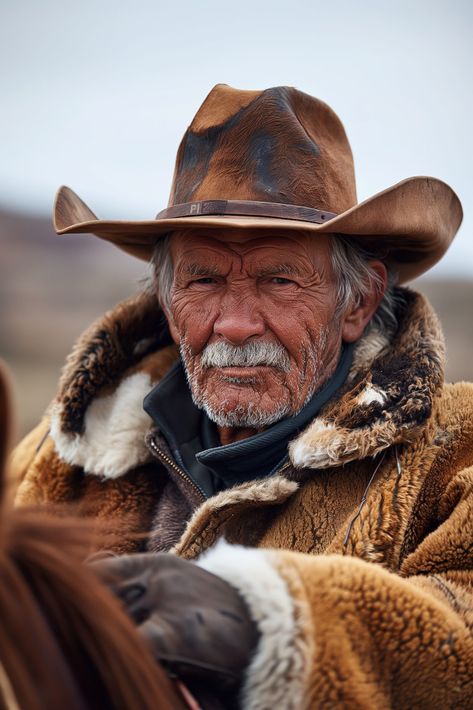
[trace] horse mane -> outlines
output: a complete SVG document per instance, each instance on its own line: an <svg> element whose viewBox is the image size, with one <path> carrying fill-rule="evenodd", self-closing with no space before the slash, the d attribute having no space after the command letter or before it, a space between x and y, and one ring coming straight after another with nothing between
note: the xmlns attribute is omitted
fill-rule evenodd
<svg viewBox="0 0 473 710"><path fill-rule="evenodd" d="M90 548L92 529L90 522L31 509L14 509L5 501L6 473L3 465L0 474L0 561L0 707L4 710L43 710L47 708L64 708L68 710L104 710L111 708L118 710L178 710L185 707L168 677L141 640L134 625L118 602L87 565L83 562ZM7 446L5 433L10 425L8 397L8 390L0 362L0 465L4 464Z"/></svg>

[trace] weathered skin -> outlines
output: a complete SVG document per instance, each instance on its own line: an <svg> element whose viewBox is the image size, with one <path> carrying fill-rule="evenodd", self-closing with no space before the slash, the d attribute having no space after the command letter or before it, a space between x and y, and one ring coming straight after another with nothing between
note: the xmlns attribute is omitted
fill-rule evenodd
<svg viewBox="0 0 473 710"><path fill-rule="evenodd" d="M331 375L336 367L342 341L352 342L358 339L379 304L383 293L373 285L368 297L359 305L353 304L340 317L336 317L336 282L330 259L331 240L329 235L312 236L304 233L264 236L228 230L207 233L196 231L177 232L172 235L171 246L174 269L174 281L168 318L174 340L189 347L188 365L195 388L207 398L210 404L229 411L252 406L266 414L286 405L289 416L301 409L312 389L318 389ZM241 345L254 340L283 344L290 357L291 367L288 373L269 366L200 369L201 354L206 345L220 341ZM254 430L244 427L219 427L221 440L225 444L253 434ZM385 282L386 270L381 262L374 261L370 263Z"/></svg>

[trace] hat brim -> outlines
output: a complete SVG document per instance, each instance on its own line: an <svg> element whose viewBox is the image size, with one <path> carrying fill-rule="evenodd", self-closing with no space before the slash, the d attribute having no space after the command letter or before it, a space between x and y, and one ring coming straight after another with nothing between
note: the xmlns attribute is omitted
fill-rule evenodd
<svg viewBox="0 0 473 710"><path fill-rule="evenodd" d="M398 274L401 284L424 273L442 258L457 232L463 217L461 204L455 192L443 181L429 177L412 177L382 191L322 224L298 220L267 217L216 215L207 215L143 221L100 220L70 188L62 186L56 196L53 219L55 231L60 235L75 233L90 233L114 244L127 253L143 260L149 260L156 240L163 235L177 229L249 229L261 232L283 232L304 231L310 233L342 234L353 238L371 251L385 259Z"/></svg>

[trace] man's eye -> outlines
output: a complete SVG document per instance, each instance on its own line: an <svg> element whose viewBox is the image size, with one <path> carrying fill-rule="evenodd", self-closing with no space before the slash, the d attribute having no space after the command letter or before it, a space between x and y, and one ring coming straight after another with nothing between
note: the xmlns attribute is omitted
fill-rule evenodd
<svg viewBox="0 0 473 710"><path fill-rule="evenodd" d="M216 279L212 277L200 277L202 278L195 279L191 282L193 283L202 284L211 284L216 283Z"/></svg>
<svg viewBox="0 0 473 710"><path fill-rule="evenodd" d="M273 277L271 280L272 283L279 285L283 285L294 284L292 280L281 277Z"/></svg>

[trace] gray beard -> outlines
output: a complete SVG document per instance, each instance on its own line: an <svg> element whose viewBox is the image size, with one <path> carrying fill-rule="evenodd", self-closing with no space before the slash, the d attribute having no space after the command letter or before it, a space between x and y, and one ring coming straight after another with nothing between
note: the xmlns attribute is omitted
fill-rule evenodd
<svg viewBox="0 0 473 710"><path fill-rule="evenodd" d="M257 406L251 403L245 407L240 405L234 409L229 411L225 409L225 400L219 408L213 407L204 396L198 400L193 396L193 401L199 408L204 410L210 420L220 427L241 428L262 428L267 427L279 421L288 415L289 411L289 405L282 406L271 412L265 412L258 409Z"/></svg>
<svg viewBox="0 0 473 710"><path fill-rule="evenodd" d="M230 411L225 408L227 403L224 399L217 407L210 402L206 392L198 383L201 372L209 367L269 365L286 372L290 369L290 359L286 349L281 345L253 342L243 346L234 346L224 343L220 343L206 346L201 354L199 363L191 371L190 364L194 358L186 341L183 337L180 348L181 357L194 404L205 412L211 421L220 427L243 428L265 428L281 420L289 415L294 416L299 413L310 400L323 383L315 377L309 388L304 401L296 411L290 411L290 403L276 405L272 410L260 409L257 403L250 403L245 406L239 405ZM326 345L327 333L325 329L319 335L306 360L313 359L315 373L320 371L322 356ZM238 378L232 377L227 380L238 385ZM243 381L248 385L248 378Z"/></svg>

